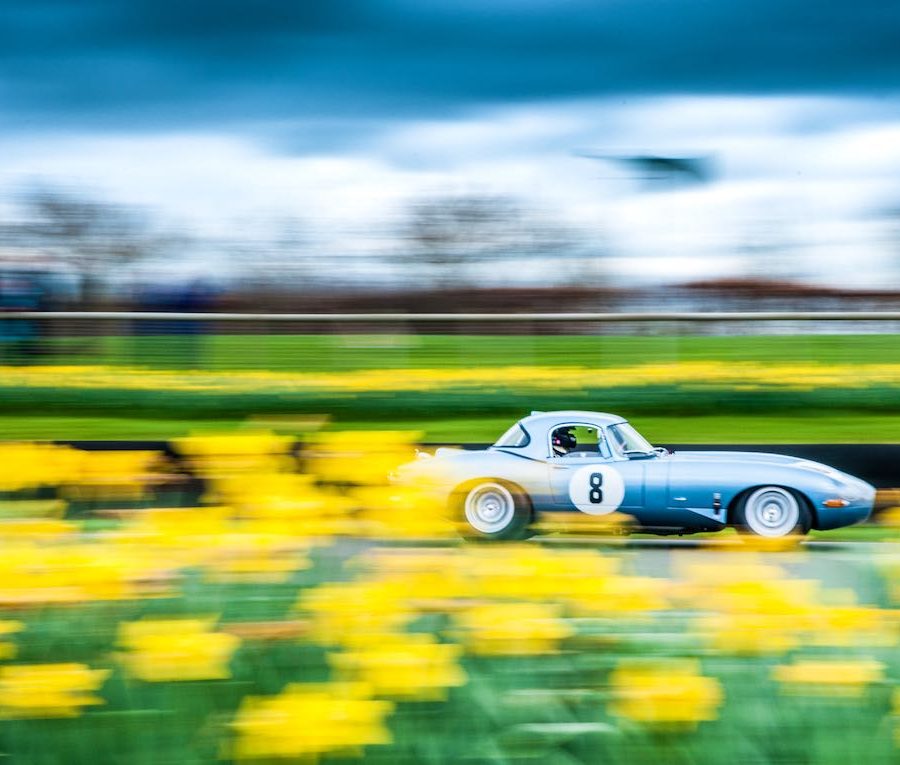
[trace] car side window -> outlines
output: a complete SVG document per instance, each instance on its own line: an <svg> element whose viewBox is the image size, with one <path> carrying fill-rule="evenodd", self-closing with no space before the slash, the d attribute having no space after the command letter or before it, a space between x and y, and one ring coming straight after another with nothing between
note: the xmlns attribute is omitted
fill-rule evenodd
<svg viewBox="0 0 900 765"><path fill-rule="evenodd" d="M551 430L550 437L551 457L560 459L611 458L610 448L604 437L603 430L595 426L580 424L562 424Z"/></svg>

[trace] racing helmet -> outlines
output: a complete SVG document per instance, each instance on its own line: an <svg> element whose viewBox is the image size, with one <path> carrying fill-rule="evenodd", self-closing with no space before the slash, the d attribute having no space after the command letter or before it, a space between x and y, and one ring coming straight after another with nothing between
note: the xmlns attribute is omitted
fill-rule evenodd
<svg viewBox="0 0 900 765"><path fill-rule="evenodd" d="M563 427L557 429L553 432L551 442L554 455L561 456L566 454L576 448L577 444L577 440L570 427Z"/></svg>

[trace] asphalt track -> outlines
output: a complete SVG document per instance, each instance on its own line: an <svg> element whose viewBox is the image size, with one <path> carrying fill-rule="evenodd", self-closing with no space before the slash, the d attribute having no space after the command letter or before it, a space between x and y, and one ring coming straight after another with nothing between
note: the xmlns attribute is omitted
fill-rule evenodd
<svg viewBox="0 0 900 765"><path fill-rule="evenodd" d="M884 555L900 559L900 541L881 541L865 542L836 540L804 540L782 547L775 543L770 550L753 541L746 543L733 537L723 539L707 538L683 538L677 537L639 538L578 535L554 535L532 537L531 543L549 547L589 548L640 551L662 551L697 550L776 556L800 553L821 554L842 553L869 556L876 554L880 557Z"/></svg>

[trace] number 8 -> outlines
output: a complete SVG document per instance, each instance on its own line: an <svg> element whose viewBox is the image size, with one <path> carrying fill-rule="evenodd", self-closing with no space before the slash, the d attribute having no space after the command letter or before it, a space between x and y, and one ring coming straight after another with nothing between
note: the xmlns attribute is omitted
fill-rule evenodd
<svg viewBox="0 0 900 765"><path fill-rule="evenodd" d="M590 502L593 504L601 504L603 501L603 494L601 488L603 484L603 475L600 473L592 473L589 478L590 488L588 497Z"/></svg>

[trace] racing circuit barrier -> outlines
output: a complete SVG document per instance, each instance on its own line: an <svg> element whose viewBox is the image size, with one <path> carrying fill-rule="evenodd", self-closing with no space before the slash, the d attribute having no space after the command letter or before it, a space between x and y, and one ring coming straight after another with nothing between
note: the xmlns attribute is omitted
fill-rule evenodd
<svg viewBox="0 0 900 765"><path fill-rule="evenodd" d="M622 337L655 338L624 358L635 356L665 362L693 357L690 339L696 336L733 337L830 335L831 354L824 361L878 358L875 337L885 337L884 346L895 345L900 333L900 311L862 311L598 312L512 313L267 313L94 311L0 311L0 362L31 363L157 364L171 368L242 369L355 368L374 354L380 366L391 367L436 363L464 367L473 363L532 363L564 360L567 364L596 363L599 356L623 355ZM817 348L785 349L803 359L817 360ZM861 348L854 339L858 334L870 337ZM549 337L572 337L572 341L551 343Z"/></svg>

